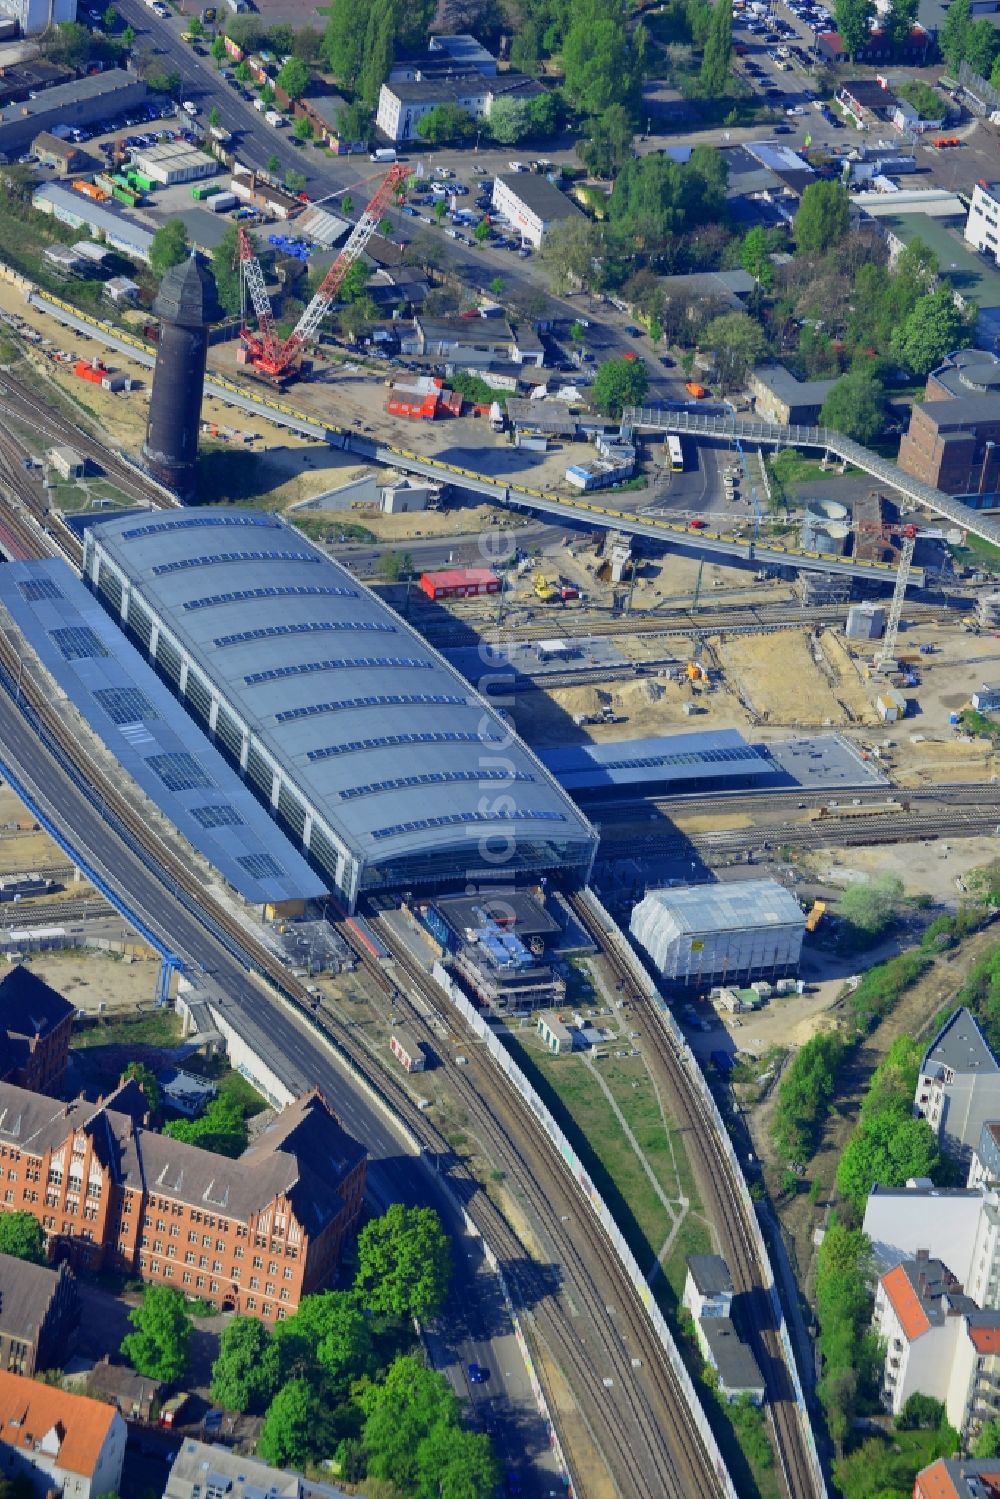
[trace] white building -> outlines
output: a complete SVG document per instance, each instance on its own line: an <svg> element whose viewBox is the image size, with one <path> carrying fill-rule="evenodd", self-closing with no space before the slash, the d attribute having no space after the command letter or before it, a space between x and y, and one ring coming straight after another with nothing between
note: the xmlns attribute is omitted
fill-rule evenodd
<svg viewBox="0 0 1000 1499"><path fill-rule="evenodd" d="M752 1350L740 1337L732 1319L733 1287L730 1271L725 1261L718 1254L688 1256L683 1302L693 1317L696 1337L703 1356L716 1372L719 1392L730 1402L745 1395L759 1405L765 1396L764 1382Z"/></svg>
<svg viewBox="0 0 1000 1499"><path fill-rule="evenodd" d="M687 1256L687 1274L682 1300L696 1322L705 1317L730 1317L733 1295L732 1277L725 1261L719 1254Z"/></svg>
<svg viewBox="0 0 1000 1499"><path fill-rule="evenodd" d="M0 16L18 21L23 37L41 33L59 24L76 21L77 12L77 0L0 0Z"/></svg>
<svg viewBox="0 0 1000 1499"><path fill-rule="evenodd" d="M137 170L148 178L165 186L185 183L216 175L220 169L219 163L213 158L183 142L162 142L133 154L133 163Z"/></svg>
<svg viewBox="0 0 1000 1499"><path fill-rule="evenodd" d="M906 1260L914 1259L919 1251L926 1251L932 1259L942 1259L964 1285L969 1285L983 1209L984 1193L974 1188L948 1189L934 1187L925 1179L917 1179L904 1188L875 1187L867 1200L863 1224L864 1233L871 1239L877 1269L881 1273ZM980 1306L993 1304L976 1296Z"/></svg>
<svg viewBox="0 0 1000 1499"><path fill-rule="evenodd" d="M26 1476L40 1497L53 1491L78 1499L93 1499L119 1491L128 1428L118 1410L112 1406L4 1371L0 1373L0 1471L5 1479Z"/></svg>
<svg viewBox="0 0 1000 1499"><path fill-rule="evenodd" d="M100 237L104 244L132 259L148 263L153 239L153 232L111 204L98 203L60 183L48 182L38 187L32 197L32 206L37 210L51 215L73 228L87 228L94 238Z"/></svg>
<svg viewBox="0 0 1000 1499"><path fill-rule="evenodd" d="M971 1012L963 1007L954 1013L932 1042L921 1064L914 1100L914 1112L928 1120L943 1151L967 1165L979 1143L984 1124L1000 1118L1000 1067Z"/></svg>
<svg viewBox="0 0 1000 1499"><path fill-rule="evenodd" d="M418 68L410 78L391 80L381 86L376 115L376 128L384 138L398 144L420 139L419 123L428 113L444 104L452 104L465 111L476 121L488 119L496 99L515 98L527 100L540 96L544 91L535 80L524 75L509 73L491 77L478 70L455 70L448 73L435 71L425 76Z"/></svg>
<svg viewBox="0 0 1000 1499"><path fill-rule="evenodd" d="M492 202L495 210L504 215L520 233L523 239L538 247L554 223L581 216L581 211L566 195L545 177L525 172L497 176L494 183Z"/></svg>
<svg viewBox="0 0 1000 1499"><path fill-rule="evenodd" d="M974 187L964 234L966 241L978 251L987 253L1000 263L1000 182L987 183L980 181Z"/></svg>
<svg viewBox="0 0 1000 1499"><path fill-rule="evenodd" d="M777 978L793 973L798 966L806 920L797 900L773 879L761 879L652 890L633 909L629 932L661 975L680 984L709 988L714 985L745 984L758 977Z"/></svg>

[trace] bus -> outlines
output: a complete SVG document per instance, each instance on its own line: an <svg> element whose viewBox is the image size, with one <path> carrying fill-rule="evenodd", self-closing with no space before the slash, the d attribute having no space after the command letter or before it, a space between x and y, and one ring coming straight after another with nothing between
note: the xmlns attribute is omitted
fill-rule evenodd
<svg viewBox="0 0 1000 1499"><path fill-rule="evenodd" d="M684 468L683 454L679 437L671 435L667 437L667 447L670 467L673 472L682 472Z"/></svg>

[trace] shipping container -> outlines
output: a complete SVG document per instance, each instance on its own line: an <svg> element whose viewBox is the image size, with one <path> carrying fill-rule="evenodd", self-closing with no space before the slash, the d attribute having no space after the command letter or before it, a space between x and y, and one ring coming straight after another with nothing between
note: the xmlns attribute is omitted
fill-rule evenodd
<svg viewBox="0 0 1000 1499"><path fill-rule="evenodd" d="M220 192L220 187L214 183L202 183L194 186L191 190L191 195L194 200L200 202Z"/></svg>
<svg viewBox="0 0 1000 1499"><path fill-rule="evenodd" d="M239 200L235 194L230 192L219 192L209 200L208 205L212 212L223 213L238 206Z"/></svg>

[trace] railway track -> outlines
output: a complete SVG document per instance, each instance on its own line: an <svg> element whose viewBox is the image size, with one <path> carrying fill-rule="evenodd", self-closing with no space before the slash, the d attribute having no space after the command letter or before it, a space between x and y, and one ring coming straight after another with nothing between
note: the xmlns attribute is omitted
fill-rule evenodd
<svg viewBox="0 0 1000 1499"><path fill-rule="evenodd" d="M575 915L597 945L621 987L624 1000L643 1021L643 1045L646 1057L658 1067L690 1159L706 1214L718 1232L720 1252L730 1268L735 1290L745 1310L744 1331L749 1336L765 1380L772 1437L787 1496L815 1496L818 1486L806 1435L794 1399L795 1382L773 1320L769 1271L758 1259L755 1236L747 1219L748 1201L742 1181L737 1181L731 1158L718 1137L716 1120L689 1070L693 1066L664 1025L650 998L637 986L630 963L624 959L617 944L622 940L616 931L608 931L585 898L578 895L570 898Z"/></svg>
<svg viewBox="0 0 1000 1499"><path fill-rule="evenodd" d="M622 844L633 850L659 851L693 849L703 854L750 854L783 848L865 847L890 842L906 842L951 837L988 836L1000 828L1000 797L995 804L963 812L957 809L932 813L891 813L841 820L832 817L801 824L775 824L754 828L729 829L687 834L675 831L660 833L650 831L650 813L641 821L600 824L602 857L607 857L607 849ZM670 804L663 809L669 815Z"/></svg>
<svg viewBox="0 0 1000 1499"><path fill-rule="evenodd" d="M190 869L141 821L127 797L99 765L87 762L69 727L60 720L29 668L21 679L20 702L31 709L34 727L74 784L84 783L94 811L117 833L146 872L141 878L159 882L177 905L172 924L182 930L196 922L200 947L210 944L215 978L241 1005L248 972L256 973L386 1104L424 1150L447 1165L449 1181L474 1226L497 1251L501 1271L510 1282L514 1297L558 1360L584 1416L596 1434L623 1499L724 1495L724 1486L705 1459L698 1461L686 1419L686 1407L660 1392L661 1373L652 1348L646 1368L656 1373L657 1394L624 1381L632 1367L606 1306L630 1306L629 1323L639 1346L646 1347L652 1332L629 1302L630 1289L604 1255L591 1265L558 1220L560 1202L580 1214L556 1165L546 1166L551 1147L537 1124L530 1135L517 1139L518 1117L507 1100L493 1129L512 1181L524 1180L567 1257L561 1267L567 1301L553 1295L551 1275L533 1263L486 1193L398 1080L390 1072L373 1071L372 1057L347 1028L317 1013L307 988L290 974L281 959L208 895ZM0 635L0 663L5 688L12 699L21 662L9 640ZM578 1305L606 1314L592 1346L580 1339L574 1309ZM587 1474L577 1474L578 1493L587 1495ZM608 1376L619 1393L613 1397L603 1380ZM609 1363L621 1378L605 1373ZM627 1417L634 1400L637 1415Z"/></svg>
<svg viewBox="0 0 1000 1499"><path fill-rule="evenodd" d="M615 1259L598 1221L582 1200L531 1110L503 1073L488 1063L458 1066L441 1046L441 1030L465 1032L460 1020L437 986L401 941L380 921L378 935L392 955L395 972L406 982L400 993L347 922L340 927L373 982L393 995L393 1007L407 1011L407 1024L433 1047L452 1089L476 1123L492 1162L516 1181L559 1264L572 1280L573 1316L551 1315L539 1329L566 1374L599 1394L586 1415L606 1452L609 1445L620 1454L615 1480L622 1495L685 1499L723 1493L696 1429L685 1420L686 1402L639 1300L624 1278L615 1274ZM513 1265L523 1264L524 1250L498 1211L487 1237ZM521 1136L536 1136L538 1149L526 1160L514 1137L514 1121ZM527 1283L518 1286L519 1298L526 1305L537 1288L535 1271L529 1268ZM462 1033L460 1040L472 1050L475 1039Z"/></svg>

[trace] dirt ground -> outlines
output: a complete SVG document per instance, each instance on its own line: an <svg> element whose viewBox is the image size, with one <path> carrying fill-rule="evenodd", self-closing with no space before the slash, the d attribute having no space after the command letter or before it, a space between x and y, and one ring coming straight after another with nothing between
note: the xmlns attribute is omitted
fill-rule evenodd
<svg viewBox="0 0 1000 1499"><path fill-rule="evenodd" d="M92 1013L99 1013L103 1005L106 1011L129 1011L151 1003L155 995L159 967L158 960L122 959L88 947L69 950L26 954L21 961L79 1009Z"/></svg>
<svg viewBox="0 0 1000 1499"><path fill-rule="evenodd" d="M711 642L731 685L762 720L796 726L842 725L848 722L876 723L877 717L852 661L830 631L824 631L813 649L808 633L802 630L785 630L754 636L713 637Z"/></svg>

